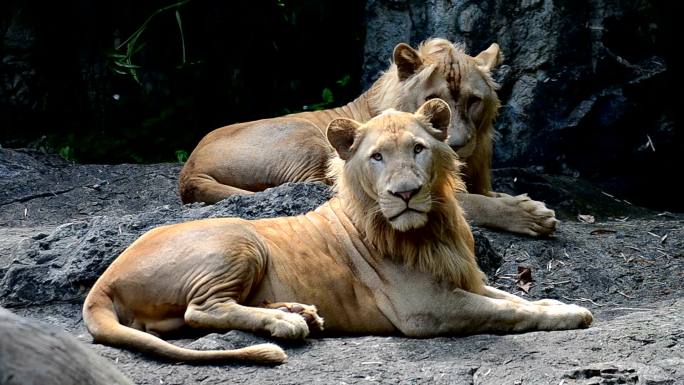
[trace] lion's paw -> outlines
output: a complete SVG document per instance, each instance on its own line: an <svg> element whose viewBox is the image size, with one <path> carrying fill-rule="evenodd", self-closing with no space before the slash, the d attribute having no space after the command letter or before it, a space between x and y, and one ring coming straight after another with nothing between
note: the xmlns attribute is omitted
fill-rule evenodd
<svg viewBox="0 0 684 385"><path fill-rule="evenodd" d="M549 330L561 330L585 328L589 326L593 321L593 315L588 309L574 304L564 304L562 305L546 307L549 317L550 324L543 328Z"/></svg>
<svg viewBox="0 0 684 385"><path fill-rule="evenodd" d="M277 315L267 327L273 337L287 339L303 339L309 335L309 328L303 317L295 313L281 312L277 314Z"/></svg>
<svg viewBox="0 0 684 385"><path fill-rule="evenodd" d="M547 208L544 203L530 199L526 194L514 196L503 196L499 199L506 205L508 213L506 220L511 226L507 226L511 231L532 236L546 236L552 234L556 229L558 221L555 217L555 212Z"/></svg>
<svg viewBox="0 0 684 385"><path fill-rule="evenodd" d="M310 331L323 331L324 327L324 319L318 315L316 306L311 305L307 305L296 303L281 303L276 309L287 312L297 314L304 318L309 327Z"/></svg>
<svg viewBox="0 0 684 385"><path fill-rule="evenodd" d="M311 332L316 332L323 331L324 327L324 319L318 315L317 308L313 305L307 305L298 303L284 302L274 303L264 302L263 306L267 308L276 309L285 312L299 314L307 323Z"/></svg>

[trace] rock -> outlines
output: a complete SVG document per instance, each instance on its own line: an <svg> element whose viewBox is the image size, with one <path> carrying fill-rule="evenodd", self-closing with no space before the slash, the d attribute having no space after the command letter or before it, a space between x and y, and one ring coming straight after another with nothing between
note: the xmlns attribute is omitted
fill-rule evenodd
<svg viewBox="0 0 684 385"><path fill-rule="evenodd" d="M77 219L100 215L121 215L165 205L176 207L181 205L180 200L177 196L177 181L176 176L180 170L181 164L165 164L154 169L149 169L143 165L123 164L114 166L98 165L77 165L67 161L59 156L26 149L18 150L0 149L0 226L12 226L51 225L60 224Z"/></svg>
<svg viewBox="0 0 684 385"><path fill-rule="evenodd" d="M508 167L493 170L493 187L494 191L515 195L526 193L533 199L544 202L547 206L553 208L558 218L563 219L575 220L578 214L589 213L601 219L618 218L640 218L652 216L652 212L605 192L583 179L575 176L561 175L552 175L540 172L539 168L528 167L524 168Z"/></svg>
<svg viewBox="0 0 684 385"><path fill-rule="evenodd" d="M572 383L581 384L594 384L598 385L619 384L660 385L672 385L684 383L684 359L667 359L662 362L647 365L635 362L618 362L599 363L584 367L573 369L567 372L564 377L573 380L579 380Z"/></svg>
<svg viewBox="0 0 684 385"><path fill-rule="evenodd" d="M481 266L491 259L489 282L497 288L532 299L551 298L588 307L594 313L595 321L588 329L565 331L501 335L481 335L418 339L395 336L335 336L331 338L312 337L298 343L286 343L251 333L236 331L203 335L204 331L185 331L169 337L178 346L200 349L244 347L267 341L280 344L289 356L287 363L269 369L247 365L193 365L155 360L141 353L95 343L88 347L107 358L136 383L161 384L206 383L387 383L564 384L613 383L683 384L681 342L684 307L684 254L684 219L683 215L648 212L641 216L614 220L597 215L595 224L564 220L554 238L536 239L474 228ZM80 316L84 291L115 256L144 230L161 224L212 216L241 215L248 217L285 215L308 210L328 198L329 187L318 184L290 184L248 197L232 198L213 206L193 205L181 206L176 195L177 165L76 165L32 152L0 154L0 169L17 172L10 182L0 178L5 187L26 184L21 196L40 195L56 183L72 192L25 201L46 207L42 215L0 225L0 302L12 305L18 315L54 325L85 341L91 340ZM540 173L539 168L510 169L497 173L501 191L515 193L517 188L538 191L548 200L556 196L577 206L600 210L608 197L586 183L569 176L558 179ZM519 266L530 268L533 281L527 295L516 287L516 274ZM81 187L78 177L115 181L96 189ZM6 218L5 207L22 208L19 202L0 207L0 218ZM0 338L0 363L7 356L2 350L6 340L3 334ZM139 200L130 191L145 190ZM80 205L81 211L77 213L64 209ZM4 254L4 250L13 250L10 260ZM46 183L41 184L35 175L42 175ZM89 204L95 201L104 202L100 207ZM0 195L11 201L18 197Z"/></svg>
<svg viewBox="0 0 684 385"><path fill-rule="evenodd" d="M0 307L0 368L0 385L53 385L76 384L93 385L134 384L106 360L87 348L72 336L52 326L22 318Z"/></svg>
<svg viewBox="0 0 684 385"><path fill-rule="evenodd" d="M296 215L311 211L329 199L332 194L330 187L320 183L289 183L249 196L233 196L211 206L196 204L176 207L164 206L145 212L120 216L105 216L63 224L49 234L40 234L24 241L13 252L9 266L0 268L0 305L13 306L47 303L57 301L82 301L87 290L116 257L137 238L145 232L161 225L205 218L228 217L239 217L247 219L265 218ZM494 272L501 259L481 233L477 238L478 253L485 259L481 262L486 272Z"/></svg>
<svg viewBox="0 0 684 385"><path fill-rule="evenodd" d="M238 216L249 219L293 215L310 211L326 201L330 195L329 187L321 184L289 184L250 196L235 196L212 206L197 204L176 207L164 206L145 212L120 216L102 216L87 220L70 222L59 226L49 234L42 234L26 240L13 252L10 266L0 268L0 280L3 284L0 290L0 303L6 306L57 301L81 301L88 288L120 253L142 233L160 225L205 218Z"/></svg>
<svg viewBox="0 0 684 385"><path fill-rule="evenodd" d="M680 90L676 64L682 62L672 52L676 27L670 15L679 13L676 5L649 1L609 2L598 0L584 2L539 0L506 1L501 0L444 2L432 1L367 0L366 5L367 37L364 50L363 83L367 88L385 68L394 46L401 41L415 45L428 37L443 37L465 43L470 53L475 54L498 41L504 55L504 65L492 74L502 87L498 93L503 103L495 126L500 135L495 146L495 167L503 167L539 165L546 173L580 175L600 184L612 194L642 205L679 211L684 210L684 204L677 197L663 197L656 185L668 190L676 188L663 165L676 164L684 148L682 133L673 128L682 122L676 103Z"/></svg>

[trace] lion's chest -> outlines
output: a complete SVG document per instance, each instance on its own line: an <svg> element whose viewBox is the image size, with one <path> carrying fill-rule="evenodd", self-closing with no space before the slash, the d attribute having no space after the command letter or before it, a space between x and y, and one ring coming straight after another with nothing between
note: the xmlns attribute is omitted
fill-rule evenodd
<svg viewBox="0 0 684 385"><path fill-rule="evenodd" d="M277 302L295 302L315 305L320 315L325 319L326 331L349 333L360 332L391 333L396 330L377 307L373 292L364 281L346 249L340 243L329 227L308 218L296 217L291 222L259 230L267 242L269 249L268 263L258 289L250 297L250 303L256 305L264 301Z"/></svg>

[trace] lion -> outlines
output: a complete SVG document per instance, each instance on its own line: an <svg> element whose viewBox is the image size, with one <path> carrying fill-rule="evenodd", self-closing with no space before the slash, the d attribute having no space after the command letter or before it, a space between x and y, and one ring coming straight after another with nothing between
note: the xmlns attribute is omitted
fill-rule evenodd
<svg viewBox="0 0 684 385"><path fill-rule="evenodd" d="M552 300L529 301L485 285L484 277L475 260L473 236L454 193L465 188L458 174L459 160L446 142L451 112L447 102L435 98L423 104L414 114L389 110L363 124L346 118L335 118L327 128L327 138L339 157L334 197L315 210L300 216L253 220L234 218L206 219L156 228L142 235L111 264L90 290L83 307L83 321L96 342L125 347L179 361L244 360L267 364L281 363L288 357L276 344L262 344L231 350L199 351L178 347L157 337L185 326L207 329L231 329L267 333L281 339L302 339L313 333L396 335L423 337L458 334L585 328L592 322L592 314L585 308Z"/></svg>
<svg viewBox="0 0 684 385"><path fill-rule="evenodd" d="M533 236L544 236L554 233L557 223L554 211L524 195L512 196L491 191L491 170L493 122L500 104L496 92L498 87L490 75L490 70L501 62L500 47L495 43L473 58L466 54L463 47L442 39L430 39L421 44L416 50L403 43L394 48L392 65L368 90L355 100L342 107L321 111L304 112L280 117L230 125L212 131L201 140L189 157L179 176L179 192L183 203L198 202L214 203L234 194L248 194L288 182L315 181L331 184L335 182L327 174L327 160L336 153L325 138L325 129L333 119L342 117L364 122L390 108L413 113L426 100L440 98L446 101L454 112L448 134L448 143L465 163L463 177L469 193L458 196L470 220L477 225Z"/></svg>

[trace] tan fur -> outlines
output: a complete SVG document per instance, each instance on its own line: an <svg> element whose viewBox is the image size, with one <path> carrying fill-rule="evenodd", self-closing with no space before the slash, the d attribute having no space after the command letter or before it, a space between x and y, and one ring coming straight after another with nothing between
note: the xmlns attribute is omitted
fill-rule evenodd
<svg viewBox="0 0 684 385"><path fill-rule="evenodd" d="M277 345L267 344L226 351L197 351L177 347L155 336L186 326L209 329L234 329L268 333L276 338L301 339L312 333L400 334L416 337L471 333L569 329L589 326L592 314L584 308L552 301L533 303L486 286L475 260L473 238L453 191L464 189L458 174L459 162L444 141L451 111L446 103L435 98L425 103L416 114L388 110L365 124L340 118L332 121L326 135L345 162L337 162L337 196L317 209L301 216L250 221L234 218L209 219L161 227L144 234L117 258L92 287L83 307L84 323L97 342L126 347L176 361L246 360L270 364L283 362L287 356Z"/></svg>
<svg viewBox="0 0 684 385"><path fill-rule="evenodd" d="M206 135L196 147L184 166L179 178L180 195L184 203L199 201L214 203L233 194L248 194L287 182L316 181L330 184L335 182L326 175L327 160L336 153L325 139L325 128L335 118L348 118L363 123L387 109L413 112L428 99L440 98L447 102L452 111L448 142L465 164L462 172L468 193L481 196L472 197L464 193L460 196L468 217L476 224L531 235L548 235L555 230L556 222L553 211L546 208L543 203L530 200L527 196L511 197L491 192L491 166L493 135L493 122L500 104L496 94L497 86L491 77L490 70L499 64L501 57L498 45L494 44L474 58L466 54L463 47L442 39L429 39L415 50L406 44L399 44L395 49L391 66L368 90L355 100L342 107L321 111L305 112L276 118L236 124L220 128Z"/></svg>

